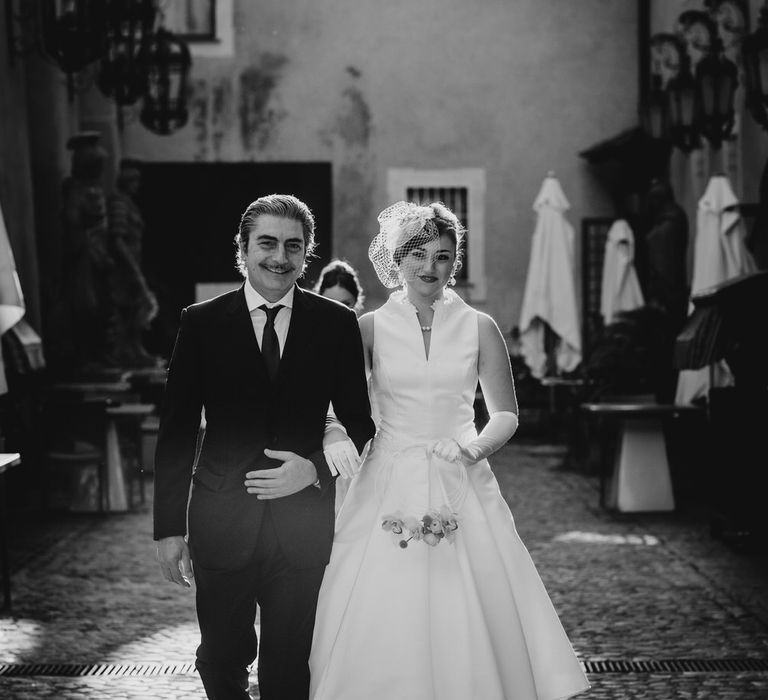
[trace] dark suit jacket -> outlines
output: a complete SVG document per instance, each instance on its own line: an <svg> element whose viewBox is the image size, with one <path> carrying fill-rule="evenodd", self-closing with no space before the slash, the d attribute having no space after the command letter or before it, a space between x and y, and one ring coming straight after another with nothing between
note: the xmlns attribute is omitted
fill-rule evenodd
<svg viewBox="0 0 768 700"><path fill-rule="evenodd" d="M268 379L242 288L185 309L168 371L156 450L154 513L155 539L188 533L194 563L206 568L227 569L242 567L254 552L263 511L269 506L283 553L298 568L323 566L329 559L334 523L334 482L322 453L322 442L329 401L359 450L374 433L367 393L361 337L354 313L335 302L296 287L290 325L275 386ZM278 467L282 463L265 457L263 449L290 450L314 462L322 488L310 486L293 495L265 502L246 492L244 483L246 471ZM193 478L192 469L202 406L205 410L206 430L202 449Z"/></svg>

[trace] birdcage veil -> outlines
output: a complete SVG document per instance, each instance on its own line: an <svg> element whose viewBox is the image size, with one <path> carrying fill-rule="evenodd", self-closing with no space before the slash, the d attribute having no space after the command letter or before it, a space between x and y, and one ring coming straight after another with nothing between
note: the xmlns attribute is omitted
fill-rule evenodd
<svg viewBox="0 0 768 700"><path fill-rule="evenodd" d="M431 206L424 206L404 201L400 201L384 209L377 218L381 230L371 243L368 253L377 275L384 286L391 289L402 284L402 276L399 269L399 263L413 250L430 241L440 239L439 230L435 222L435 212Z"/></svg>

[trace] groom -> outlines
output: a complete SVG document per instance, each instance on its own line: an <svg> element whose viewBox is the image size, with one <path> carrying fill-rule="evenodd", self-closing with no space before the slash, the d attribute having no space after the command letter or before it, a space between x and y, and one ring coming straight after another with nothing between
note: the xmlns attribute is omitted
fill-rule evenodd
<svg viewBox="0 0 768 700"><path fill-rule="evenodd" d="M154 528L159 564L166 580L185 586L194 575L201 640L195 661L209 699L248 699L248 667L257 656L256 607L260 609L258 680L262 700L306 700L308 693L308 659L320 582L330 554L334 523L334 480L323 455L322 442L329 401L359 451L374 433L366 387L361 338L354 313L339 304L295 286L314 247L314 218L308 207L294 196L276 194L259 198L245 209L236 238L238 266L246 282L237 290L185 309L168 371L155 462ZM203 407L207 427L197 466L192 473L197 436Z"/></svg>

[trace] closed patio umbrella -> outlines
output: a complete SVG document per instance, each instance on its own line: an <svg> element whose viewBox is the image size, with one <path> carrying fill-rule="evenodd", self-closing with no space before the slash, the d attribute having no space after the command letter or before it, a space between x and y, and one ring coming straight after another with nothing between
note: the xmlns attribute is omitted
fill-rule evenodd
<svg viewBox="0 0 768 700"><path fill-rule="evenodd" d="M601 314L606 325L610 324L618 313L635 309L644 305L644 300L634 264L635 245L632 231L626 220L620 219L614 222L609 231L606 239L601 288Z"/></svg>
<svg viewBox="0 0 768 700"><path fill-rule="evenodd" d="M710 178L707 188L698 205L691 295L732 278L754 271L754 263L745 245L746 229L737 207L738 201L727 178L721 174ZM695 370L682 370L679 375L675 402L688 403L707 393L710 387L710 373L715 386L726 386L733 383L730 371L725 363L721 362L713 366Z"/></svg>
<svg viewBox="0 0 768 700"><path fill-rule="evenodd" d="M545 179L532 207L537 213L537 220L533 236L520 322L520 338L522 354L533 375L538 378L544 377L548 370L546 334L548 327L555 336L554 361L558 372L572 372L581 362L581 339L577 308L573 268L574 246L574 230L564 215L570 205L557 179L551 173Z"/></svg>

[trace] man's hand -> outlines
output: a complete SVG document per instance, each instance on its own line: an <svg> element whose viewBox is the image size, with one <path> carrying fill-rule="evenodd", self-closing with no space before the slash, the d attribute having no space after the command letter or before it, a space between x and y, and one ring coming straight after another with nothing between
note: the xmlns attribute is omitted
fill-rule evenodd
<svg viewBox="0 0 768 700"><path fill-rule="evenodd" d="M188 546L183 536L170 536L157 541L157 557L163 577L168 581L190 588L190 580L194 575Z"/></svg>
<svg viewBox="0 0 768 700"><path fill-rule="evenodd" d="M317 479L316 469L312 462L290 451L280 451L265 449L264 453L267 457L284 462L281 466L273 469L253 471L246 473L245 485L249 494L256 494L258 499L268 500L287 496L298 492L314 483Z"/></svg>

